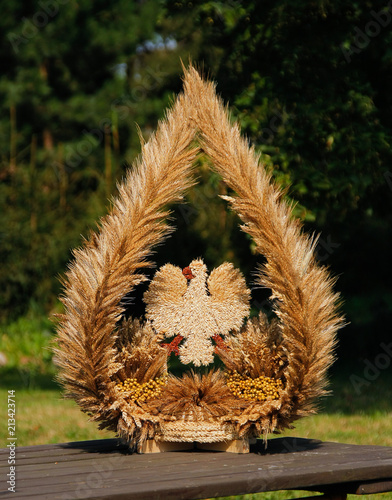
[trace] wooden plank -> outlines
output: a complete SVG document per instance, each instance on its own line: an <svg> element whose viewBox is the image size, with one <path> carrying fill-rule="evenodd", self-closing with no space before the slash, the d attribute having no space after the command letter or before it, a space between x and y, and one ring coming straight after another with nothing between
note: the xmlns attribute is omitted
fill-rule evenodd
<svg viewBox="0 0 392 500"><path fill-rule="evenodd" d="M392 491L392 478L388 481L389 480L381 481L376 483L372 482L364 483L357 485L356 490L352 492L359 495L365 495L377 493L382 493Z"/></svg>
<svg viewBox="0 0 392 500"><path fill-rule="evenodd" d="M124 447L117 448L115 440L106 440L99 444L81 442L70 445L50 445L34 451L31 447L17 449L17 491L9 498L110 498L118 500L125 498L133 500L154 499L192 499L284 489L322 489L329 485L345 485L350 482L372 480L374 484L392 476L392 449L384 447L346 445L288 438L279 438L270 441L266 451L260 442L248 456L198 450L187 452L169 452L161 454L145 455L127 454ZM44 456L36 455L39 450Z"/></svg>
<svg viewBox="0 0 392 500"><path fill-rule="evenodd" d="M270 462L276 461L280 461L282 455L292 454L292 461L296 460L298 453L305 453L314 449L317 447L317 455L324 454L324 460L334 464L345 463L347 459L346 450L350 449L350 455L353 456L355 446L345 445L341 445L337 443L324 443L321 448L318 444L314 445L312 441L308 440L305 447L302 440L272 439L266 451L262 443L251 447L253 453L263 456L268 456ZM69 446L53 445L52 451L46 450L41 453L29 451L25 453L25 448L17 448L18 460L21 463L46 463L52 456L54 461L90 459L91 455L86 450L84 443L80 443L79 449L74 447L77 445ZM367 446L365 456L361 447L357 452L357 458L366 462L378 458L380 450L385 450L385 447L377 447ZM110 451L114 452L127 453L127 446L116 447L116 440L111 440L110 447L104 446L100 449L95 447L92 452L97 456ZM160 459L155 457L154 464L159 465ZM166 459L162 458L162 463L166 464ZM137 462L143 464L143 459Z"/></svg>
<svg viewBox="0 0 392 500"><path fill-rule="evenodd" d="M115 465L115 473L118 478L129 475L129 470L131 466L135 479L140 477L142 481L148 479L152 467L156 475L164 475L169 478L175 479L179 474L193 475L193 470L189 471L190 467L198 471L219 472L222 464L222 458L218 464L214 457L204 457L196 460L181 453L181 458L187 460L180 464L171 453L170 464L161 464L156 468L155 461L148 463L143 463L140 459L135 463L132 456L126 457L121 455L94 457L90 460L60 463L32 464L22 467L18 465L19 475L24 478L43 476L48 469L57 470L56 474L70 474L88 472L93 464L95 468L106 470L109 463L113 471ZM330 466L323 470L323 461L306 460L300 465L286 461L282 461L285 471L285 476L292 475L298 482L302 476L309 478L312 474L317 476L319 482L323 480L328 484L328 478L333 473L334 477L339 477L339 481L348 482L362 477L362 479L378 479L383 475L380 467L383 463L378 460L371 465L348 460L345 468L334 468ZM258 469L277 477L281 483L285 479L278 476L283 473L279 465L270 464L266 465L261 462L258 464L239 461L235 462L229 461L226 457L223 463L226 471L235 470L242 474L256 465L261 465Z"/></svg>
<svg viewBox="0 0 392 500"><path fill-rule="evenodd" d="M284 467L300 474L305 467L309 471L316 470L321 467L323 469L329 469L333 466L331 456L324 460L319 456L315 461L313 454L309 457L304 457L300 460L294 457L285 455L285 457L279 456L268 457L268 462L265 467L265 456L263 465L265 469L277 468L279 464L284 463ZM222 458L219 453L201 457L194 453L182 453L178 456L170 455L170 462L175 472L185 471L196 464L200 468L205 464L208 469L216 469L217 465L216 462L222 463ZM152 463L156 472L159 472L160 468L164 468L166 475L168 471L167 457L159 461L154 457L153 461L144 459L147 457L139 457L136 461L130 456L117 453L112 456L116 457L118 472L123 468L127 469L130 462L134 472L140 474L148 474L151 468ZM65 461L56 461L56 469L60 470L61 468L82 470L84 467L88 469L89 465L89 455L85 455L82 461L78 455L77 460ZM227 469L234 468L239 471L247 469L253 463L248 460L242 460L225 456L224 461ZM33 463L25 464L24 471L25 474L38 474L45 471L50 461L43 463ZM106 454L94 454L90 459L95 464L106 464L110 457ZM356 462L356 469L360 470L365 467L369 474L370 466L362 455L362 462ZM369 457L379 476L379 457L374 455ZM353 460L346 456L344 460L344 468L347 469L347 463L354 464ZM335 464L334 469L339 470L339 464Z"/></svg>
<svg viewBox="0 0 392 500"><path fill-rule="evenodd" d="M336 467L341 461L344 465L347 461L347 454L324 454L324 464L331 462ZM369 462L369 460L373 461L379 459L379 454L375 453L371 453L367 450L366 455L362 453L358 455L357 460L365 463ZM73 460L90 459L91 455L85 454L81 456L74 457ZM281 462L282 456L269 456L269 462L273 462L277 460ZM296 462L291 465L295 466L301 466L302 462L294 461ZM154 459L154 465L160 466L159 465L160 460ZM144 460L138 460L137 463L138 465L143 466ZM183 461L186 456L182 455L179 461ZM161 462L166 466L166 459L164 458ZM192 462L194 459L195 455L190 455ZM94 455L95 457L102 456L102 454ZM54 456L58 462L59 461L59 457ZM235 460L236 465L238 466L238 460ZM319 450L317 455L320 455L321 450ZM43 462L47 464L47 459ZM30 463L36 463L34 460ZM384 447L380 447L382 451ZM172 456L172 460L176 459ZM295 459L292 457L292 462ZM20 458L18 453L18 459ZM286 459L286 461L290 459Z"/></svg>
<svg viewBox="0 0 392 500"><path fill-rule="evenodd" d="M124 498L131 499L136 498L142 500L153 499L180 500L200 499L219 495L225 495L244 494L254 491L252 482L244 486L242 481L240 485L236 478L231 476L215 477L212 482L210 477L195 478L184 483L182 477L177 484L170 481L162 481L158 486L154 481L150 482L145 482L141 485L137 485L135 491L135 486L131 480L120 486L108 482L98 481L90 475L84 482L73 485L67 483L66 488L59 493L51 487L38 488L33 490L29 489L30 496L22 496L19 498L41 498L45 499L68 498L77 498L112 499L120 500ZM258 488L256 491L269 491L269 489ZM12 499L19 497L12 495Z"/></svg>
<svg viewBox="0 0 392 500"><path fill-rule="evenodd" d="M18 447L17 450L19 460L49 459L50 456L67 459L73 456L80 455L81 459L89 456L88 453L100 453L118 451L127 452L127 446L123 445L117 446L117 440L103 440L94 446L93 442L70 443L32 447ZM290 453L297 453L306 452L313 449L318 448L318 453L325 453L326 457L330 456L334 463L346 460L346 450L350 448L350 453L353 453L354 445L344 445L337 443L332 443L324 442L322 448L319 447L320 442L311 440L278 438L269 441L268 447L266 450L263 444L259 443L255 446L251 446L252 452L262 455L267 455L271 456ZM384 447L367 446L366 449L367 456L373 452L377 454ZM362 448L358 447L357 454L359 458L363 456ZM4 456L8 455L8 450L3 450Z"/></svg>
<svg viewBox="0 0 392 500"><path fill-rule="evenodd" d="M390 480L380 479L382 480L376 480L361 482L356 481L345 483L339 483L338 487L340 491L349 494L362 495L382 493L392 491L392 476ZM328 495L333 494L336 490L337 485L324 485L322 488L316 489L313 487L309 487L307 491L319 491Z"/></svg>

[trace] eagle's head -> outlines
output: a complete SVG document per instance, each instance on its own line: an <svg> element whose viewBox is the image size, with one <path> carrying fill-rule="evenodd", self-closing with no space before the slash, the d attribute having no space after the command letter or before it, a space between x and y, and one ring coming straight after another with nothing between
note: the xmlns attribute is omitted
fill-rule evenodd
<svg viewBox="0 0 392 500"><path fill-rule="evenodd" d="M187 280L191 280L198 277L202 278L203 276L205 279L207 272L207 268L203 261L201 259L197 259L192 261L189 265L182 270L183 275L185 276Z"/></svg>

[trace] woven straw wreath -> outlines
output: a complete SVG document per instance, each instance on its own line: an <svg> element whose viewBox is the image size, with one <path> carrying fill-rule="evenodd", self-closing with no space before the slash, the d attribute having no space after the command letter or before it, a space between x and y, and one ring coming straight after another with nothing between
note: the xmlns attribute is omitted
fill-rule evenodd
<svg viewBox="0 0 392 500"><path fill-rule="evenodd" d="M316 411L316 399L326 394L326 371L332 362L336 333L343 321L337 310L338 296L332 289L334 282L325 268L318 265L314 255L317 239L304 234L298 221L292 218L292 207L282 199L282 193L259 162L259 158L241 135L238 125L230 123L227 110L216 94L214 84L203 80L191 65L184 73L184 90L148 142L142 145L141 155L129 171L109 214L101 221L100 228L83 246L75 251L64 281L64 314L60 317L55 355L61 381L67 392L91 418L139 448L145 440L215 442L263 435L289 427L292 421ZM153 248L173 230L167 224L168 206L182 200L185 192L195 183L193 175L195 160L200 150L209 157L215 170L234 194L226 199L242 221L242 229L252 237L258 253L266 257L266 264L258 269L257 284L272 290L271 301L275 318L270 322L262 312L248 319L249 292L241 273L226 263L209 274L204 267L204 282L212 289L196 301L190 292L192 278L204 264L196 260L184 271L169 264L157 272L145 296L146 318L123 319L122 299L147 278L141 270L153 264L148 260ZM169 350L178 351L183 364L194 367L178 378L166 371ZM178 315L174 307L184 302L188 316ZM209 364L215 354L223 361L223 369ZM197 326L193 327L191 311Z"/></svg>

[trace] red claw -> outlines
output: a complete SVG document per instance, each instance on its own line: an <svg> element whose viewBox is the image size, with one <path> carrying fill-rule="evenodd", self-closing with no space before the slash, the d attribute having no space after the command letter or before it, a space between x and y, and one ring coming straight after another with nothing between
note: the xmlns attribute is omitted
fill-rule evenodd
<svg viewBox="0 0 392 500"><path fill-rule="evenodd" d="M179 354L179 347L178 347L180 343L183 339L184 337L180 335L178 335L169 343L164 343L160 345L165 348L166 348L168 352L168 356L172 353L170 352L174 352L177 357Z"/></svg>
<svg viewBox="0 0 392 500"><path fill-rule="evenodd" d="M216 353L218 348L219 348L223 350L228 350L228 347L222 338L219 334L216 334L212 336L212 338L215 342L216 344L215 351Z"/></svg>

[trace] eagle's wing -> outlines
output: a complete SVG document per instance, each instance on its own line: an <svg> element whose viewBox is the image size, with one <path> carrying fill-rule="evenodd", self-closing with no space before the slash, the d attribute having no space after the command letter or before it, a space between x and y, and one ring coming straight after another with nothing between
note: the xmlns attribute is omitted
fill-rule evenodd
<svg viewBox="0 0 392 500"><path fill-rule="evenodd" d="M187 289L187 279L184 277L180 268L171 264L166 264L157 271L147 290L144 294L143 299L146 304L146 318L152 321L154 327L157 332L163 334L168 337L178 334L177 327L184 305L184 301L183 296Z"/></svg>
<svg viewBox="0 0 392 500"><path fill-rule="evenodd" d="M210 311L219 326L220 333L224 335L233 329L238 329L242 326L243 320L249 313L249 308L250 292L246 285L246 283L242 273L231 264L226 262L212 271L207 281L208 288L210 295Z"/></svg>

